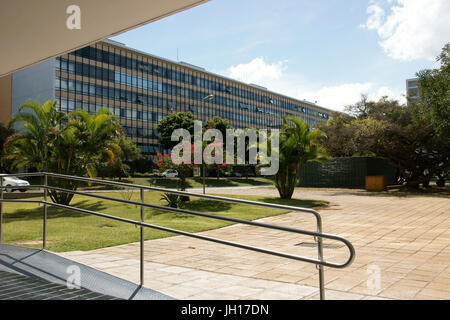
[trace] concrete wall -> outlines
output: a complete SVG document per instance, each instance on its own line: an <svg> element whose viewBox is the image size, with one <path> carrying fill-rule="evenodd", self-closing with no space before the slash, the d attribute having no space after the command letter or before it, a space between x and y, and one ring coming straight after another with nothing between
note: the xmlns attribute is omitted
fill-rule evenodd
<svg viewBox="0 0 450 320"><path fill-rule="evenodd" d="M14 115L18 112L18 108L26 102L29 101L36 101L42 104L43 103L48 100L55 101L55 59L50 60L37 65L14 73L12 77L12 100L11 105L12 115Z"/></svg>
<svg viewBox="0 0 450 320"><path fill-rule="evenodd" d="M11 109L12 87L12 77L10 74L9 76L1 77L0 80L0 124L7 125L10 119L11 113Z"/></svg>

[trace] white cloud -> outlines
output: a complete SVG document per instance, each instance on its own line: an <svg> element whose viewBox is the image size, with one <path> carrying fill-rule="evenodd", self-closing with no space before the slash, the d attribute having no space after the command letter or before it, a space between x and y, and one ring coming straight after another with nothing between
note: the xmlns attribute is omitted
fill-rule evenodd
<svg viewBox="0 0 450 320"><path fill-rule="evenodd" d="M390 0L386 1L379 1L375 4L371 4L366 11L370 15L363 27L369 30L376 30L380 38L380 44L388 55L395 59L409 61L422 58L432 60L437 56L444 45L450 38L450 0ZM381 7L383 4L391 6L389 15L386 15L385 10Z"/></svg>
<svg viewBox="0 0 450 320"><path fill-rule="evenodd" d="M269 90L301 100L305 99L311 102L315 102L319 105L338 111L343 111L345 106L355 103L360 100L362 94L367 94L371 100L377 100L384 96L397 99L403 102L405 100L400 93L395 93L386 86L378 86L370 82L364 83L350 83L340 84L333 86L312 86L311 83L287 72L288 69L286 61L282 61L273 63L268 63L262 58L256 58L246 64L240 64L229 68L223 72L219 72L228 77L247 83L251 83L267 87Z"/></svg>
<svg viewBox="0 0 450 320"><path fill-rule="evenodd" d="M342 111L346 105L352 104L356 102L361 99L361 94L366 93L373 87L373 83L348 83L346 84L334 86L323 87L317 90L309 91L303 93L303 95L308 101L316 102L320 105Z"/></svg>
<svg viewBox="0 0 450 320"><path fill-rule="evenodd" d="M263 58L255 58L250 62L246 64L239 64L239 65L230 67L227 71L228 76L234 79L245 82L250 83L265 85L270 82L281 78L284 70L286 61L277 62L272 64L267 64Z"/></svg>
<svg viewBox="0 0 450 320"><path fill-rule="evenodd" d="M374 84L369 82L367 83L350 83L327 87L323 87L317 90L306 92L304 92L302 96L308 100L313 102L317 101L317 104L334 110L343 111L345 106L353 104L360 100L363 94L368 96L369 100L377 101L383 97L387 96L389 98L398 100L402 103L406 103L406 98L401 94L392 92L392 90L385 86L377 86Z"/></svg>

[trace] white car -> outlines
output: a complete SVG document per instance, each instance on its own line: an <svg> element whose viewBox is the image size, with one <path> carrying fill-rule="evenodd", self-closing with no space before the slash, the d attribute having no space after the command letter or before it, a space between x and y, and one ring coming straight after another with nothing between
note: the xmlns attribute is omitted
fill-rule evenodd
<svg viewBox="0 0 450 320"><path fill-rule="evenodd" d="M19 190L22 192L26 192L28 188L22 188L20 187L26 186L30 186L30 183L27 181L19 179L15 177L3 177L5 176L0 174L1 178L2 176L3 187L6 187L6 192L14 192L15 190Z"/></svg>
<svg viewBox="0 0 450 320"><path fill-rule="evenodd" d="M178 173L177 170L171 169L165 171L160 175L163 177L170 178L174 178L178 177Z"/></svg>

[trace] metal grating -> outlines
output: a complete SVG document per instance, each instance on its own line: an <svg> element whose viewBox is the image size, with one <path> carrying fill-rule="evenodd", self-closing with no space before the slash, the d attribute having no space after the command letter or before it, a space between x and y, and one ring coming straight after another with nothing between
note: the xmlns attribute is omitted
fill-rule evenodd
<svg viewBox="0 0 450 320"><path fill-rule="evenodd" d="M121 299L110 296L97 293L84 289L70 289L63 285L52 283L50 282L3 271L0 271L0 300L119 300Z"/></svg>
<svg viewBox="0 0 450 320"><path fill-rule="evenodd" d="M52 294L49 299L61 299L67 296L68 299L78 299L82 300L97 299L106 299L106 297L113 297L126 300L172 300L172 298L156 291L138 285L65 258L44 250L0 244L0 300L7 296L11 299L38 299L41 294ZM67 288L68 267L79 267L81 278L81 290L71 290ZM20 293L24 296L19 297Z"/></svg>

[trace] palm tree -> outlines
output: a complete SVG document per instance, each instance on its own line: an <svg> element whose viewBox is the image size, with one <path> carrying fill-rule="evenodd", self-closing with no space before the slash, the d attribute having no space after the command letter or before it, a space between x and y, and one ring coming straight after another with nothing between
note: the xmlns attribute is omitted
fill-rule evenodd
<svg viewBox="0 0 450 320"><path fill-rule="evenodd" d="M8 138L5 143L5 150L7 154L5 158L13 161L13 166L16 167L30 166L35 167L40 171L48 171L49 165L51 150L60 132L61 128L60 123L67 118L63 113L57 111L56 106L57 102L53 103L50 100L41 105L37 102L27 102L19 108L19 113L11 119L9 125L10 129L15 123L21 125L17 133ZM32 111L32 113L24 112L26 110Z"/></svg>
<svg viewBox="0 0 450 320"><path fill-rule="evenodd" d="M84 167L90 176L96 176L96 166L100 163L106 162L110 165L113 165L115 158L123 154L116 138L121 136L122 132L121 128L114 117L110 113L109 109L105 108L100 108L93 116L82 110L73 111L70 115L69 125L75 128L82 142L80 148L85 155L85 160Z"/></svg>
<svg viewBox="0 0 450 320"><path fill-rule="evenodd" d="M83 166L85 160L80 149L81 141L76 129L74 127L66 126L54 143L52 155L52 160L50 163L50 171L56 173L68 175L84 175L85 173ZM53 202L66 205L70 204L74 194L50 190L50 196ZM62 179L49 178L49 183L58 187L70 190L76 190L79 184L78 181Z"/></svg>
<svg viewBox="0 0 450 320"><path fill-rule="evenodd" d="M69 175L84 175L95 176L95 167L101 162L113 163L116 156L121 153L120 147L115 142L115 138L121 134L120 127L107 109L102 109L92 116L84 111L76 111L67 116L56 109L57 102L48 101L42 105L36 102L29 102L19 108L20 113L11 120L10 126L16 123L24 123L18 133L9 138L5 144L6 158L13 160L14 167L34 167L41 171L45 171ZM50 196L54 202L68 205L73 198L73 194L51 190ZM76 190L79 182L60 179L50 178L49 184L69 190ZM34 113L23 113L24 109L30 109Z"/></svg>
<svg viewBox="0 0 450 320"><path fill-rule="evenodd" d="M275 184L282 199L291 199L294 191L299 182L298 173L300 167L310 161L322 162L328 159L325 150L316 144L317 138L324 135L321 131L317 130L311 131L308 125L302 119L293 117L288 119L284 118L284 122L280 134L279 164L280 164L278 173L275 176Z"/></svg>

